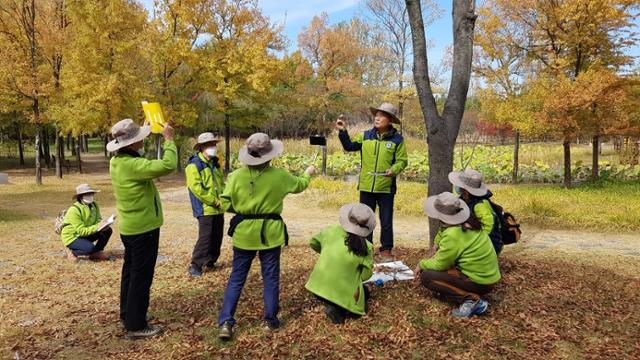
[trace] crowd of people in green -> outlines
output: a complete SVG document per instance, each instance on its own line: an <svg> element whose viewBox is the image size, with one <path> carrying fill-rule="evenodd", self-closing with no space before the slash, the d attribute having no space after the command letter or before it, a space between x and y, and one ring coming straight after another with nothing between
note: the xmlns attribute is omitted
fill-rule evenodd
<svg viewBox="0 0 640 360"><path fill-rule="evenodd" d="M254 258L259 257L263 287L265 329L274 330L280 327L279 312L280 264L281 250L289 241L287 227L281 215L287 194L304 192L317 169L311 165L299 176L271 165L271 160L284 153L284 144L262 133L252 134L238 153L238 159L244 165L224 178L217 153L218 138L209 132L198 135L194 151L185 169L186 181L193 213L198 222L198 234L188 271L190 277L201 277L205 271L216 269L223 239L224 213L232 213L227 234L231 237L233 256L231 270L218 319L219 339L232 339L237 305ZM393 214L397 177L407 165L407 153L403 137L393 124L400 124L394 105L385 103L371 110L374 119L373 128L351 137L342 118L335 122L344 151L360 152L362 161L359 181L360 203L345 204L339 211L336 224L328 226L310 240L309 247L319 255L305 287L324 304L327 317L335 323L366 315L370 289L364 284L376 270L374 255L381 262L394 261ZM113 139L106 147L114 155L110 162L110 172L118 216L120 236L125 249L120 292L120 316L127 338L146 338L162 333L161 327L150 323L148 312L150 290L153 280L163 216L161 200L153 180L174 172L177 165L177 153L172 126L164 127L164 152L161 159L151 160L144 157L144 140L150 133L150 126L139 126L129 118L114 124L111 132ZM502 249L496 214L489 200L492 195L483 182L480 172L469 169L462 172L452 172L449 177L456 194L448 192L426 198L424 205L425 215L441 221L434 248L415 268L414 275L425 287L457 304L451 315L458 317L469 317L487 312L488 302L483 298L501 278L497 256ZM95 260L108 259L103 251L112 233L108 222L102 219L95 195L100 191L85 184L77 187L73 205L66 211L61 237L71 259L86 255ZM372 236L377 223L375 209L379 209L380 231L380 248L374 249Z"/></svg>

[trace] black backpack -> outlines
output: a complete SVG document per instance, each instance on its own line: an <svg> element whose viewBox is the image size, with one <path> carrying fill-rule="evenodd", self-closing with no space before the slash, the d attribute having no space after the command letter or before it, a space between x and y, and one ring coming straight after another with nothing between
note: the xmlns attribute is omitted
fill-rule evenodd
<svg viewBox="0 0 640 360"><path fill-rule="evenodd" d="M512 214L504 211L503 207L489 200L490 205L497 216L499 223L499 228L501 235L503 244L506 245L517 243L520 240L522 232L520 228L520 225Z"/></svg>

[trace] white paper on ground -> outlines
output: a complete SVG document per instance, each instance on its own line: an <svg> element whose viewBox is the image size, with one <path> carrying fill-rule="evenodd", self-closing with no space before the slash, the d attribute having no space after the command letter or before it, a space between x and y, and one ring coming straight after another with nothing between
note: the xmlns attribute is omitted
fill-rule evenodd
<svg viewBox="0 0 640 360"><path fill-rule="evenodd" d="M375 266L379 268L384 268L388 271L380 271L374 272L371 278L364 282L365 283L374 282L380 279L384 282L396 280L398 281L413 280L414 278L413 271L406 265L401 261L396 261L390 262L376 264Z"/></svg>

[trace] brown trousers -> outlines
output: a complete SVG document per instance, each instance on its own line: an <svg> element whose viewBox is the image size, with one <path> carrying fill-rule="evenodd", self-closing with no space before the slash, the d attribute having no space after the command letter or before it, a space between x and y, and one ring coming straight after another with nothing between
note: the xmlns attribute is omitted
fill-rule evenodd
<svg viewBox="0 0 640 360"><path fill-rule="evenodd" d="M458 303L462 303L467 300L479 300L481 296L487 294L492 290L493 286L489 285L481 285L474 282L456 268L453 268L446 271L439 271L425 270L421 272L421 283L427 288L443 295L450 301Z"/></svg>

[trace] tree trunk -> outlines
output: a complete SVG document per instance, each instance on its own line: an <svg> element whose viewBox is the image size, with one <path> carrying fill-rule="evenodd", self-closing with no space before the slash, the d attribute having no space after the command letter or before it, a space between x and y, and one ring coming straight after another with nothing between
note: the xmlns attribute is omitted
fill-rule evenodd
<svg viewBox="0 0 640 360"><path fill-rule="evenodd" d="M230 118L228 112L228 103L225 99L225 107L224 122L225 144L225 162L224 173L227 174L230 172Z"/></svg>
<svg viewBox="0 0 640 360"><path fill-rule="evenodd" d="M108 139L108 135L104 135L103 141L104 143L104 149L103 147L104 153L104 157L108 159L109 158L107 149L107 145L109 141Z"/></svg>
<svg viewBox="0 0 640 360"><path fill-rule="evenodd" d="M563 143L564 163L564 184L567 188L571 187L571 182L572 178L571 171L571 150L570 146L571 144L570 140L569 140L565 138L565 139Z"/></svg>
<svg viewBox="0 0 640 360"><path fill-rule="evenodd" d="M90 135L86 134L83 136L84 146L85 153L89 153L89 136Z"/></svg>
<svg viewBox="0 0 640 360"><path fill-rule="evenodd" d="M68 150L68 142L66 141L66 137L62 136L60 136L61 147L61 151L60 156L61 160L64 160L65 158L65 146Z"/></svg>
<svg viewBox="0 0 640 360"><path fill-rule="evenodd" d="M82 154L84 151L84 142L82 138L84 136L80 135L77 138L76 143L77 141L77 151L81 152Z"/></svg>
<svg viewBox="0 0 640 360"><path fill-rule="evenodd" d="M72 145L72 137L69 133L67 136L66 144L67 150L72 152L72 156L73 155L75 155L75 153L73 153L75 151Z"/></svg>
<svg viewBox="0 0 640 360"><path fill-rule="evenodd" d="M22 134L22 126L18 125L17 131L18 135L18 148L20 165L23 166L25 165L24 154L24 146Z"/></svg>
<svg viewBox="0 0 640 360"><path fill-rule="evenodd" d="M46 125L42 127L42 142L43 154L45 162L47 168L48 170L51 166L51 160L50 145L48 127L47 125Z"/></svg>
<svg viewBox="0 0 640 360"><path fill-rule="evenodd" d="M593 136L592 151L592 179L595 179L594 180L599 178L599 150L600 136L596 134L596 135Z"/></svg>
<svg viewBox="0 0 640 360"><path fill-rule="evenodd" d="M41 133L39 124L36 125L35 140L35 156L36 178L36 185L42 185L42 172L41 159L40 152L41 154L40 133ZM37 101L34 106L37 107Z"/></svg>
<svg viewBox="0 0 640 360"><path fill-rule="evenodd" d="M323 146L322 149L322 175L326 177L327 173L327 146ZM325 127L326 121L326 111L322 118L322 128L321 130L323 135L326 137L326 125Z"/></svg>
<svg viewBox="0 0 640 360"><path fill-rule="evenodd" d="M519 131L516 131L515 134L514 150L513 157L513 166L512 183L516 184L518 183L519 163L519 157L520 139L520 135Z"/></svg>
<svg viewBox="0 0 640 360"><path fill-rule="evenodd" d="M432 196L451 189L451 185L448 180L448 174L453 168L453 152L463 114L469 87L473 54L473 36L476 16L475 11L475 0L453 0L453 62L450 86L442 115L439 114L431 87L429 75L426 40L420 0L405 0L412 32L413 54L413 74L427 132L427 141L429 156L428 196ZM439 221L430 218L430 247L433 247L433 240L439 228Z"/></svg>
<svg viewBox="0 0 640 360"><path fill-rule="evenodd" d="M160 134L156 134L155 144L156 146L156 155L158 160L162 159L162 155L161 140L161 136Z"/></svg>
<svg viewBox="0 0 640 360"><path fill-rule="evenodd" d="M62 154L64 151L62 140L62 137L58 136L57 130L55 133L56 137L55 138L55 144L54 146L56 150L55 161L55 172L57 177L61 179L63 177L62 170L61 161L62 163Z"/></svg>
<svg viewBox="0 0 640 360"><path fill-rule="evenodd" d="M71 152L72 156L76 156L76 152L77 148L76 147L76 142L75 137L71 137L71 142L70 140L71 148Z"/></svg>
<svg viewBox="0 0 640 360"><path fill-rule="evenodd" d="M82 143L81 136L82 135L78 136L76 143L76 148L77 164L79 173L82 173L82 166L81 153L82 153L81 149Z"/></svg>

